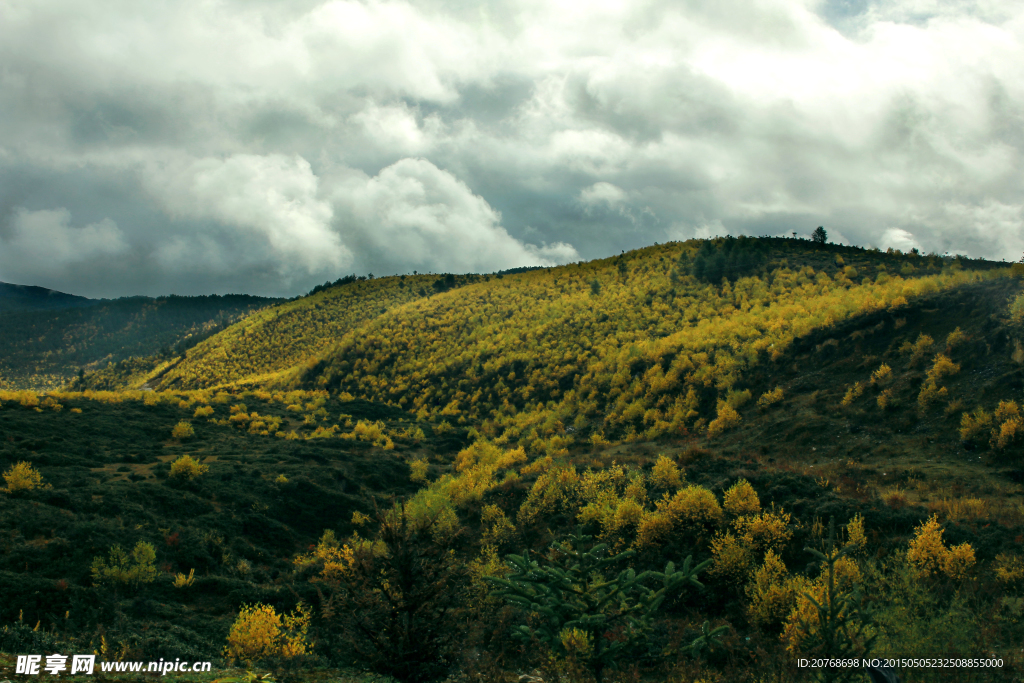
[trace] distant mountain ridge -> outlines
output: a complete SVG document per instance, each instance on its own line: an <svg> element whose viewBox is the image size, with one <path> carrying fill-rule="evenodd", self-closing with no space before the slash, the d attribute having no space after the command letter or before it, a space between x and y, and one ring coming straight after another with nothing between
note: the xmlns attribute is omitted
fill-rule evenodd
<svg viewBox="0 0 1024 683"><path fill-rule="evenodd" d="M66 293L42 287L29 285L22 285L0 282L0 313L15 311L50 310L73 308L95 305L104 301Z"/></svg>
<svg viewBox="0 0 1024 683"><path fill-rule="evenodd" d="M0 283L0 388L56 389L80 374L117 366L117 375L123 383L128 383L136 372L134 359L145 357L152 359L145 369L173 354L180 354L193 345L240 320L252 312L284 300L245 295L171 296L152 297L135 296L112 299L92 299L38 287Z"/></svg>

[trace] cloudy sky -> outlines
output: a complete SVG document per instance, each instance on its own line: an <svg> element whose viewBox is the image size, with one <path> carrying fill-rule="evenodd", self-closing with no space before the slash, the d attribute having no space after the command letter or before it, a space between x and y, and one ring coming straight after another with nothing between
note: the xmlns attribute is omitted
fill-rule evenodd
<svg viewBox="0 0 1024 683"><path fill-rule="evenodd" d="M805 234L822 224L838 242L1018 260L1024 246L1024 0L729 0L575 1L145 0L1 0L0 5L0 281L40 285L87 296L226 293L293 295L348 273L469 272L597 258L657 242L718 234Z"/></svg>

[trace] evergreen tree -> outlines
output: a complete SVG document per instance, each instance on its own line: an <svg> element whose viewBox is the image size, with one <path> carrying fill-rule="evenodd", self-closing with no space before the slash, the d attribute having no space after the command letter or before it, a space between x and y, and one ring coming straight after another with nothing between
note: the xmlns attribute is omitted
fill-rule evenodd
<svg viewBox="0 0 1024 683"><path fill-rule="evenodd" d="M801 619L801 651L809 656L838 660L868 657L870 653L876 636L870 633L871 615L869 610L861 607L862 597L858 588L848 592L840 591L836 584L835 569L837 562L855 551L857 546L851 544L840 550L836 550L834 517L829 524L829 537L824 553L808 546L804 549L827 567L827 582L821 603L808 593L803 594L815 607L816 624ZM824 683L834 683L851 680L863 680L862 672L856 668L835 668L825 667L818 670L818 679Z"/></svg>
<svg viewBox="0 0 1024 683"><path fill-rule="evenodd" d="M685 585L703 587L696 576L711 560L693 567L691 557L687 557L680 571L669 561L664 572L646 571L638 574L632 569L625 569L612 577L607 572L611 567L633 556L636 551L628 550L609 557L606 543L591 545L592 537L578 530L565 541L552 544L558 558L544 565L530 559L529 554L509 555L506 559L514 569L507 579L487 577L497 587L494 594L539 616L535 629L521 624L513 636L526 641L539 640L556 653L573 655L584 660L600 683L604 668L628 653L651 629L654 615L667 594ZM701 634L699 647L709 646L725 627ZM648 587L645 582L654 584L656 588Z"/></svg>

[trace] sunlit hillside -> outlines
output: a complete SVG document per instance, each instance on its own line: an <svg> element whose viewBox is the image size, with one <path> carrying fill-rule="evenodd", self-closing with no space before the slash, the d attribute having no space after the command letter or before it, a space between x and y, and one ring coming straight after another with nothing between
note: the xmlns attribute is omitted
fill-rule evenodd
<svg viewBox="0 0 1024 683"><path fill-rule="evenodd" d="M250 317L190 350L185 358L166 373L156 372L160 388L202 388L238 382L257 383L327 352L336 341L370 321L409 302L439 291L445 286L455 286L477 276L465 276L446 285L435 286L438 276L415 275L373 279L356 279L268 309Z"/></svg>
<svg viewBox="0 0 1024 683"><path fill-rule="evenodd" d="M556 453L575 438L570 432L634 439L681 433L686 429L721 431L734 419L734 409L751 398L746 374L781 357L795 339L860 314L899 309L918 296L996 276L999 271L967 271L920 257L882 257L855 251L742 239L718 241L718 250L750 251L752 259L761 259L760 268L731 282L719 275L710 282L695 278L697 243L654 247L602 261L496 279L404 307L345 336L334 350L302 374L301 381L309 387L324 387L480 426L486 436L525 443L538 452Z"/></svg>
<svg viewBox="0 0 1024 683"><path fill-rule="evenodd" d="M477 427L486 436L529 445L534 452L554 454L578 439L651 439L688 430L720 432L736 421L735 410L748 401L771 402L770 389L751 385L750 372L771 366L797 338L876 310L896 313L917 297L1009 273L997 264L815 244L808 241L740 238L658 245L608 259L508 275L470 276L446 284L437 276L395 277L349 283L263 311L191 349L182 361L157 378L160 388L198 388L232 384L324 388Z"/></svg>

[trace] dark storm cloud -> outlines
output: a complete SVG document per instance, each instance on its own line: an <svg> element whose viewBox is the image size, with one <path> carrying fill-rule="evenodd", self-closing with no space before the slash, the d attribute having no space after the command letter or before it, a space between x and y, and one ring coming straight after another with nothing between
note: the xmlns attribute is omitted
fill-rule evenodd
<svg viewBox="0 0 1024 683"><path fill-rule="evenodd" d="M1024 248L1024 73L1024 11L1020 3L842 0L597 3L362 2L82 3L47 0L7 3L0 40L0 280L42 285L93 296L243 291L288 295L348 272L479 271L598 257L661 240L720 234L804 234L824 223L836 238L860 244L1017 259Z"/></svg>

